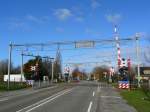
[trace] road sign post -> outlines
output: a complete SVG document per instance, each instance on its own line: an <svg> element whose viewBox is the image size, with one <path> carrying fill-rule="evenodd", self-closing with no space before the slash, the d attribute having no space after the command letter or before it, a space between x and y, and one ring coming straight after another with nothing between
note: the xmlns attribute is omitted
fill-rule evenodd
<svg viewBox="0 0 150 112"><path fill-rule="evenodd" d="M51 62L51 83L53 83L54 77L54 58L50 58Z"/></svg>
<svg viewBox="0 0 150 112"><path fill-rule="evenodd" d="M52 60L52 69L51 67L52 71L51 81L53 84L54 74L54 62Z"/></svg>
<svg viewBox="0 0 150 112"><path fill-rule="evenodd" d="M24 65L23 64L23 52L22 50L21 57L21 82L22 84L22 79L24 72L23 74L23 69Z"/></svg>
<svg viewBox="0 0 150 112"><path fill-rule="evenodd" d="M11 61L12 49L12 42L10 42L9 47L9 53L8 66L8 84L7 88L9 91L10 87L10 78L11 66Z"/></svg>
<svg viewBox="0 0 150 112"><path fill-rule="evenodd" d="M137 62L137 67L138 81L138 87L140 87L140 79L141 81L140 76L140 66L139 53L139 36L140 35L136 34L136 48Z"/></svg>

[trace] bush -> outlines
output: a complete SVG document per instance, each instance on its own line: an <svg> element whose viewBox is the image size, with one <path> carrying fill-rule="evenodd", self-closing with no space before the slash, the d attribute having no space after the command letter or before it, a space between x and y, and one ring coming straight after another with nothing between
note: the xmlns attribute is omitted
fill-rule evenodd
<svg viewBox="0 0 150 112"><path fill-rule="evenodd" d="M10 89L9 90L17 90L29 87L26 83L22 83L14 82L10 82ZM7 82L0 82L0 91L4 91L8 90L7 85Z"/></svg>
<svg viewBox="0 0 150 112"><path fill-rule="evenodd" d="M141 88L144 93L145 94L147 98L144 98L150 101L150 92L149 81L147 80L142 80L141 83Z"/></svg>

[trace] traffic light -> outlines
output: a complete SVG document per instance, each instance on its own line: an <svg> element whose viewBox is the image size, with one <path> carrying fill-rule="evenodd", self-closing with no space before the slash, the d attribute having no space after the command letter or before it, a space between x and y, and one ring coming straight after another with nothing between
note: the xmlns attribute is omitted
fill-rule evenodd
<svg viewBox="0 0 150 112"><path fill-rule="evenodd" d="M121 61L121 67L127 67L127 62L125 58L122 58Z"/></svg>
<svg viewBox="0 0 150 112"><path fill-rule="evenodd" d="M36 70L38 73L39 69L39 65L37 61L36 63Z"/></svg>
<svg viewBox="0 0 150 112"><path fill-rule="evenodd" d="M131 68L131 62L130 57L127 61L128 67L129 72Z"/></svg>
<svg viewBox="0 0 150 112"><path fill-rule="evenodd" d="M128 79L128 73L129 67L128 69L129 63L128 61L130 61L125 59L126 58L122 58L121 61L121 65L119 69L120 76L122 81L127 81Z"/></svg>

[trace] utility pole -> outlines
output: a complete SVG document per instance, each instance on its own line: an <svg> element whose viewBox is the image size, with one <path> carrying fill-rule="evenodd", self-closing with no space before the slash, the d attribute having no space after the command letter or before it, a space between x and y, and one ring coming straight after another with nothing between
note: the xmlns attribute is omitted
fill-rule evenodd
<svg viewBox="0 0 150 112"><path fill-rule="evenodd" d="M117 51L117 59L118 71L118 75L119 73L119 71L121 63L121 51L120 47L119 36L117 26L115 24L114 30L114 34L116 43ZM119 80L119 75L118 76L118 82Z"/></svg>
<svg viewBox="0 0 150 112"><path fill-rule="evenodd" d="M9 91L10 87L10 78L11 66L11 61L12 49L12 42L10 42L9 47L9 53L8 66L8 84L7 88Z"/></svg>
<svg viewBox="0 0 150 112"><path fill-rule="evenodd" d="M139 36L140 35L136 34L136 48L137 62L137 66L138 80L138 87L140 87L140 65L139 52Z"/></svg>
<svg viewBox="0 0 150 112"><path fill-rule="evenodd" d="M23 70L23 66L24 68L23 61L23 52L22 50L21 57L21 84L23 80L23 73L24 75Z"/></svg>
<svg viewBox="0 0 150 112"><path fill-rule="evenodd" d="M54 75L54 60L55 59L51 58L52 67L51 70L52 68L52 72L51 75L52 73L51 79L51 83L53 83Z"/></svg>
<svg viewBox="0 0 150 112"><path fill-rule="evenodd" d="M117 50L117 56L118 66L118 70L119 70L121 62L121 52L119 40L119 36L117 26L115 24L114 31L115 38Z"/></svg>

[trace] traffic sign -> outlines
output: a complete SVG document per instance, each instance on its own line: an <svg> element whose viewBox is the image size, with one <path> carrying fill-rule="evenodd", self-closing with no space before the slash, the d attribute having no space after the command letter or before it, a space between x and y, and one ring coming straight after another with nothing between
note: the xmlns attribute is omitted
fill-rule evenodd
<svg viewBox="0 0 150 112"><path fill-rule="evenodd" d="M36 69L36 66L31 66L30 70L33 71L37 70Z"/></svg>
<svg viewBox="0 0 150 112"><path fill-rule="evenodd" d="M76 42L75 44L75 48L87 48L94 47L95 44L94 41L83 41L79 42Z"/></svg>
<svg viewBox="0 0 150 112"><path fill-rule="evenodd" d="M119 89L129 89L129 81L119 81Z"/></svg>
<svg viewBox="0 0 150 112"><path fill-rule="evenodd" d="M69 66L66 66L64 70L64 72L68 74L70 71L70 70Z"/></svg>

